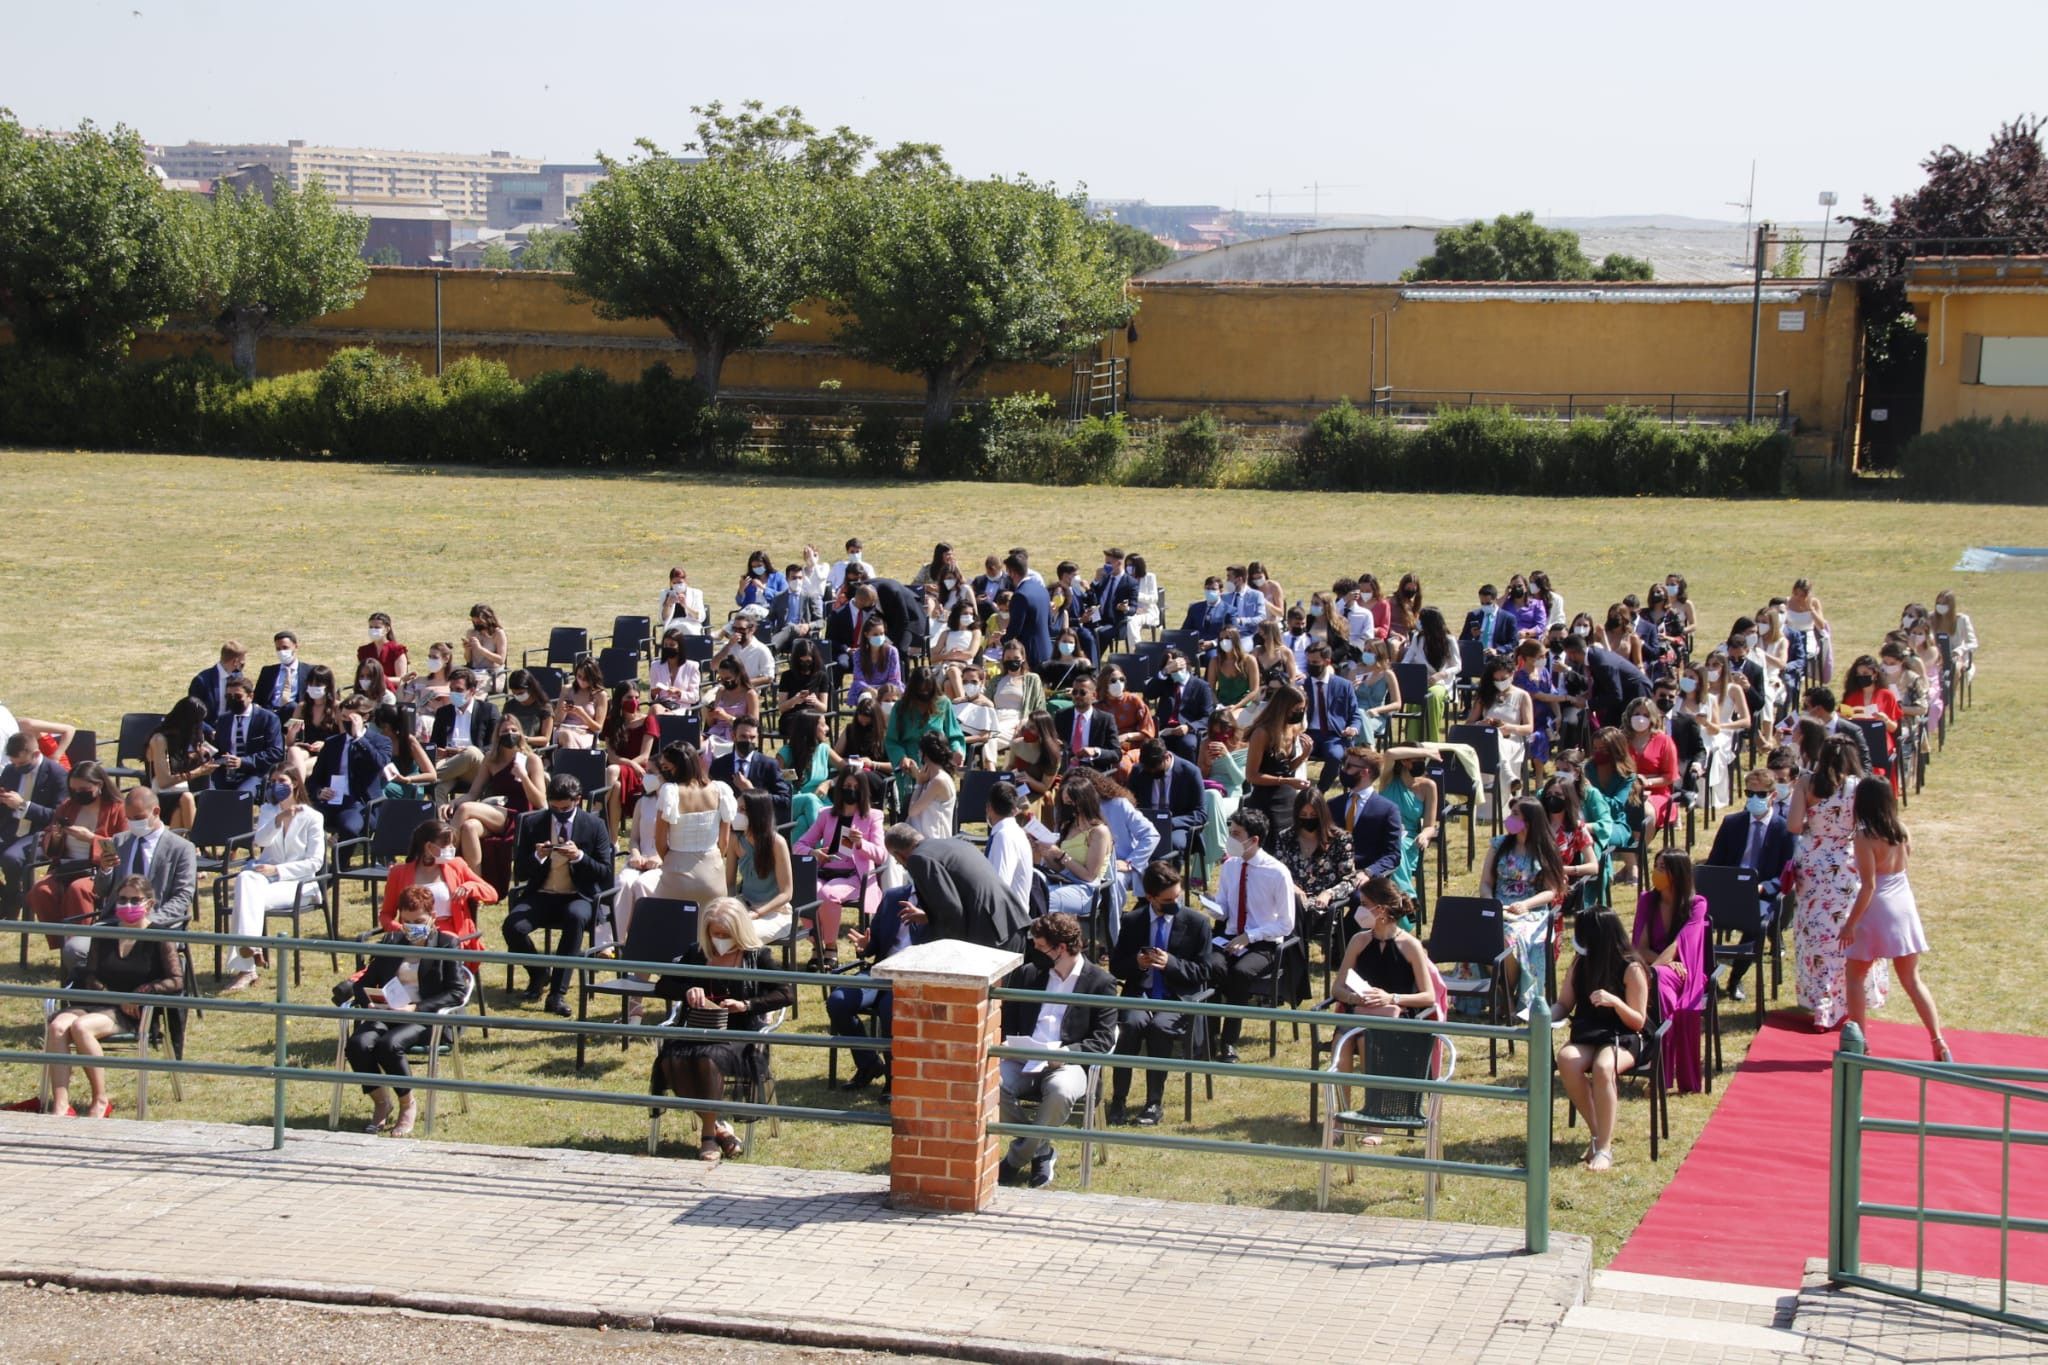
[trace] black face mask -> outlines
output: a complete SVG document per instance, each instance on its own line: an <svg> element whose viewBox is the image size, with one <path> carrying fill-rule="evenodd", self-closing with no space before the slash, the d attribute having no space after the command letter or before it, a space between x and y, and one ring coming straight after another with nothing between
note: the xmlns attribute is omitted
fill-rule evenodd
<svg viewBox="0 0 2048 1365"><path fill-rule="evenodd" d="M91 803L97 795L96 790L83 790L72 788L69 793L72 799L82 804Z"/></svg>
<svg viewBox="0 0 2048 1365"><path fill-rule="evenodd" d="M734 745L734 752L737 757L744 758L752 755L757 747L752 741L735 741Z"/></svg>
<svg viewBox="0 0 2048 1365"><path fill-rule="evenodd" d="M1026 664L1024 660L1013 658L1006 658L1003 662L1004 671L1014 673L1022 670Z"/></svg>
<svg viewBox="0 0 2048 1365"><path fill-rule="evenodd" d="M1675 698L1669 697L1658 697L1655 704L1658 710L1662 712L1668 712L1672 710L1676 704Z"/></svg>
<svg viewBox="0 0 2048 1365"><path fill-rule="evenodd" d="M246 698L230 696L226 701L226 707L229 713L238 715L246 713L250 705Z"/></svg>

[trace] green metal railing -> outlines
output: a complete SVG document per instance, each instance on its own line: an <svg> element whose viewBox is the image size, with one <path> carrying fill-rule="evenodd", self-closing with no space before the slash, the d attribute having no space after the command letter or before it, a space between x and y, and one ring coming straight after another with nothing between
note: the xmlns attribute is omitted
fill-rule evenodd
<svg viewBox="0 0 2048 1365"><path fill-rule="evenodd" d="M1265 1022L1303 1024L1345 1032L1358 1029L1457 1036L1525 1044L1528 1049L1528 1082L1523 1086L1412 1078L1238 1062L1116 1054L1107 1056L1003 1045L989 1049L999 1059L1131 1066L1136 1069L1331 1086L1346 1085L1525 1104L1526 1108L1524 1159L1521 1166L1406 1156L1382 1152L1125 1132L1100 1128L1088 1129L1086 1141L1164 1150L1413 1171L1429 1177L1452 1175L1521 1182L1525 1192L1525 1250L1541 1254L1549 1244L1549 1163L1552 1133L1552 1036L1548 1007L1540 997L1532 1006L1527 1027L1371 1016L1193 1001L1174 1001L1173 1012ZM990 993L997 1002L1105 1005L1124 1010L1132 1003L1127 998L999 987ZM1031 1124L994 1123L989 1131L1004 1136L1072 1139L1075 1129Z"/></svg>
<svg viewBox="0 0 2048 1365"><path fill-rule="evenodd" d="M474 950L406 944L402 949L374 942L237 935L174 929L0 921L0 933L37 933L263 949L273 955L274 1000L193 994L190 981L179 995L77 990L30 982L0 982L0 999L61 999L67 1003L147 1006L155 1009L269 1016L274 1020L273 1059L269 1065L119 1054L87 1059L75 1054L0 1048L0 1063L86 1065L142 1072L229 1076L272 1080L272 1147L284 1145L287 1083L390 1085L392 1076L328 1067L293 1066L288 1061L289 1021L423 1023L420 1013L289 1001L287 992L294 955L378 956L459 960L479 971L487 963L531 968L738 979L816 986L827 980L815 973ZM414 1075L405 1080L407 1089L670 1110L707 1109L744 1118L771 1118L888 1127L887 1113L677 1096ZM774 1047L828 1047L888 1051L889 1040L774 1031L736 1035L728 1030L465 1012L439 1016L446 1027L660 1040L675 1038L759 1042ZM891 982L847 973L829 978L829 985L888 990Z"/></svg>
<svg viewBox="0 0 2048 1365"><path fill-rule="evenodd" d="M2012 1147L2048 1145L2048 1131L2013 1127L2014 1101L2048 1102L2048 1070L1955 1063L1916 1062L1869 1056L1861 1028L1845 1024L1833 1065L1833 1110L1830 1152L1829 1276L1832 1283L1864 1288L2038 1332L2048 1332L2048 1320L2013 1309L2011 1297L2011 1233L2048 1233L2048 1220L2012 1213ZM1996 1307L1926 1290L1925 1237L1928 1224L1995 1230L1999 1237L1998 1303ZM1927 1140L1935 1137L2000 1143L2000 1200L1997 1214L1927 1207ZM1861 1197L1862 1138L1866 1132L1910 1136L1917 1140L1915 1201L1912 1205L1866 1202ZM1862 1273L1860 1227L1865 1217L1910 1221L1915 1225L1914 1283L1909 1286ZM1949 1086L2000 1097L2002 1116L1999 1127L1928 1121L1929 1085ZM1866 1116L1863 1111L1864 1077L1871 1072L1901 1075L1918 1081L1918 1117L1911 1120Z"/></svg>

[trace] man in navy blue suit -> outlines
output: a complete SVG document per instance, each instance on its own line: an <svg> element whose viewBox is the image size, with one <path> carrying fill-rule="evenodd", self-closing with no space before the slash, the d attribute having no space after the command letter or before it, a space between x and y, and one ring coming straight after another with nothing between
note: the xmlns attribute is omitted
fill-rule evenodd
<svg viewBox="0 0 2048 1365"><path fill-rule="evenodd" d="M239 671L226 678L224 713L213 722L214 767L210 780L215 789L242 791L253 795L284 753L281 724L273 713L253 703L253 683Z"/></svg>
<svg viewBox="0 0 2048 1365"><path fill-rule="evenodd" d="M366 695L355 694L339 705L340 733L324 742L305 786L330 835L343 839L359 838L366 832L368 803L382 795L386 779L385 770L393 762L389 740L369 727L374 706Z"/></svg>
<svg viewBox="0 0 2048 1365"><path fill-rule="evenodd" d="M37 840L66 796L66 772L58 763L43 756L33 736L18 731L5 740L5 765L0 767L0 917L19 919L29 882L28 867L35 855Z"/></svg>
<svg viewBox="0 0 2048 1365"><path fill-rule="evenodd" d="M1601 726L1617 725L1628 703L1649 695L1652 689L1649 678L1624 656L1601 646L1589 645L1585 638L1576 634L1567 637L1564 649L1567 666L1587 676L1590 686L1589 703Z"/></svg>
<svg viewBox="0 0 2048 1365"><path fill-rule="evenodd" d="M1489 583L1481 586L1478 593L1479 606L1467 613L1459 639L1480 641L1489 652L1513 649L1518 635L1516 620L1512 613L1498 605L1496 586Z"/></svg>
<svg viewBox="0 0 2048 1365"><path fill-rule="evenodd" d="M1113 547L1105 551L1105 564L1090 588L1092 603L1090 626L1094 635L1097 659L1116 651L1129 618L1136 612L1138 604L1138 580L1125 571L1123 551Z"/></svg>
<svg viewBox="0 0 2048 1365"><path fill-rule="evenodd" d="M206 709L206 721L210 724L215 722L225 709L227 680L231 675L242 672L246 659L246 649L237 642L230 640L221 645L218 663L194 676L189 685L187 694L200 701Z"/></svg>
<svg viewBox="0 0 2048 1365"><path fill-rule="evenodd" d="M1163 812L1168 816L1164 838L1167 849L1175 856L1185 852L1204 825L1206 818L1203 781L1194 763L1170 752L1163 741L1155 737L1140 746L1139 761L1128 784L1135 804L1148 815Z"/></svg>
<svg viewBox="0 0 2048 1365"><path fill-rule="evenodd" d="M1781 879L1795 852L1795 842L1783 813L1773 806L1774 779L1768 767L1752 768L1745 778L1745 805L1724 818L1717 830L1706 864L1747 869L1756 872L1758 893L1763 909L1762 933L1744 938L1745 947L1764 935L1776 920L1780 907ZM1732 1000L1744 999L1740 984L1748 963L1746 959L1734 962L1727 991Z"/></svg>
<svg viewBox="0 0 2048 1365"><path fill-rule="evenodd" d="M1157 734L1168 750L1182 759L1195 761L1214 706L1214 694L1207 682L1195 674L1186 653L1177 646L1166 651L1159 676L1147 683L1147 699L1153 710Z"/></svg>
<svg viewBox="0 0 2048 1365"><path fill-rule="evenodd" d="M1332 649L1326 641L1318 640L1307 648L1308 673L1301 685L1306 697L1305 728L1312 747L1311 756L1324 762L1317 780L1319 788L1327 788L1337 776L1345 752L1358 733L1356 724L1357 698L1352 684L1334 671Z"/></svg>
<svg viewBox="0 0 2048 1365"><path fill-rule="evenodd" d="M928 918L920 915L914 924L901 913L914 893L914 886L908 884L885 891L867 930L848 931L858 953L878 961L933 937ZM869 1033L864 1017L875 1019L874 1036L885 1041L892 1036L893 993L885 990L841 987L829 991L825 1006L835 1037L863 1037ZM840 1087L848 1091L860 1091L878 1079L883 1080L882 1095L889 1094L890 1054L885 1050L852 1049L853 1071Z"/></svg>
<svg viewBox="0 0 2048 1365"><path fill-rule="evenodd" d="M1012 591L1008 624L1004 640L1016 639L1022 643L1030 667L1037 670L1052 658L1052 604L1043 580L1029 576L1028 561L1021 552L1014 551L1004 560Z"/></svg>
<svg viewBox="0 0 2048 1365"><path fill-rule="evenodd" d="M737 795L753 789L767 792L773 802L778 822L789 819L791 803L791 788L778 763L759 749L759 726L755 719L743 716L735 719L731 725L732 750L712 760L709 771L711 781L726 783Z"/></svg>
<svg viewBox="0 0 2048 1365"><path fill-rule="evenodd" d="M1401 864L1407 834L1398 808L1375 788L1385 760L1379 750L1360 745L1345 752L1341 769L1348 790L1332 813L1349 830L1352 840L1354 866L1361 877L1392 876Z"/></svg>

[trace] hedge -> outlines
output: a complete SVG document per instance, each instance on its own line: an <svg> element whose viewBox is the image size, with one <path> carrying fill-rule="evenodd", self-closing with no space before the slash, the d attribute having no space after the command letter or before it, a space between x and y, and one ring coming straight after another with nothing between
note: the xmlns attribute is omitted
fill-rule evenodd
<svg viewBox="0 0 2048 1365"><path fill-rule="evenodd" d="M1966 419L1915 437L1901 450L1898 465L1907 493L1914 498L2033 504L2048 504L2048 422L2006 417L1995 423L1985 418Z"/></svg>

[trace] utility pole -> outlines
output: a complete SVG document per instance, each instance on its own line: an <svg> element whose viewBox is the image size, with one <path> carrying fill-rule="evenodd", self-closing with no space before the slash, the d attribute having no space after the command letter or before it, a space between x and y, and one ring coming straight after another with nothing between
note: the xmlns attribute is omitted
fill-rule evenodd
<svg viewBox="0 0 2048 1365"><path fill-rule="evenodd" d="M1756 168L1756 163L1753 158L1750 175L1748 193L1745 201L1725 201L1729 206L1742 207L1745 211L1744 235L1745 241L1750 237L1753 221L1754 191Z"/></svg>
<svg viewBox="0 0 2048 1365"><path fill-rule="evenodd" d="M1815 274L1816 278L1825 278L1825 261L1829 230L1832 218L1831 209L1837 202L1837 194L1832 191L1821 191L1818 197L1818 203L1823 210L1822 230L1820 248L1820 258Z"/></svg>
<svg viewBox="0 0 2048 1365"><path fill-rule="evenodd" d="M1756 415L1761 324L1761 291L1765 270L1767 242L1770 224L1765 223L1757 226L1755 236L1752 314L1752 329L1748 376L1746 421L1753 423Z"/></svg>

